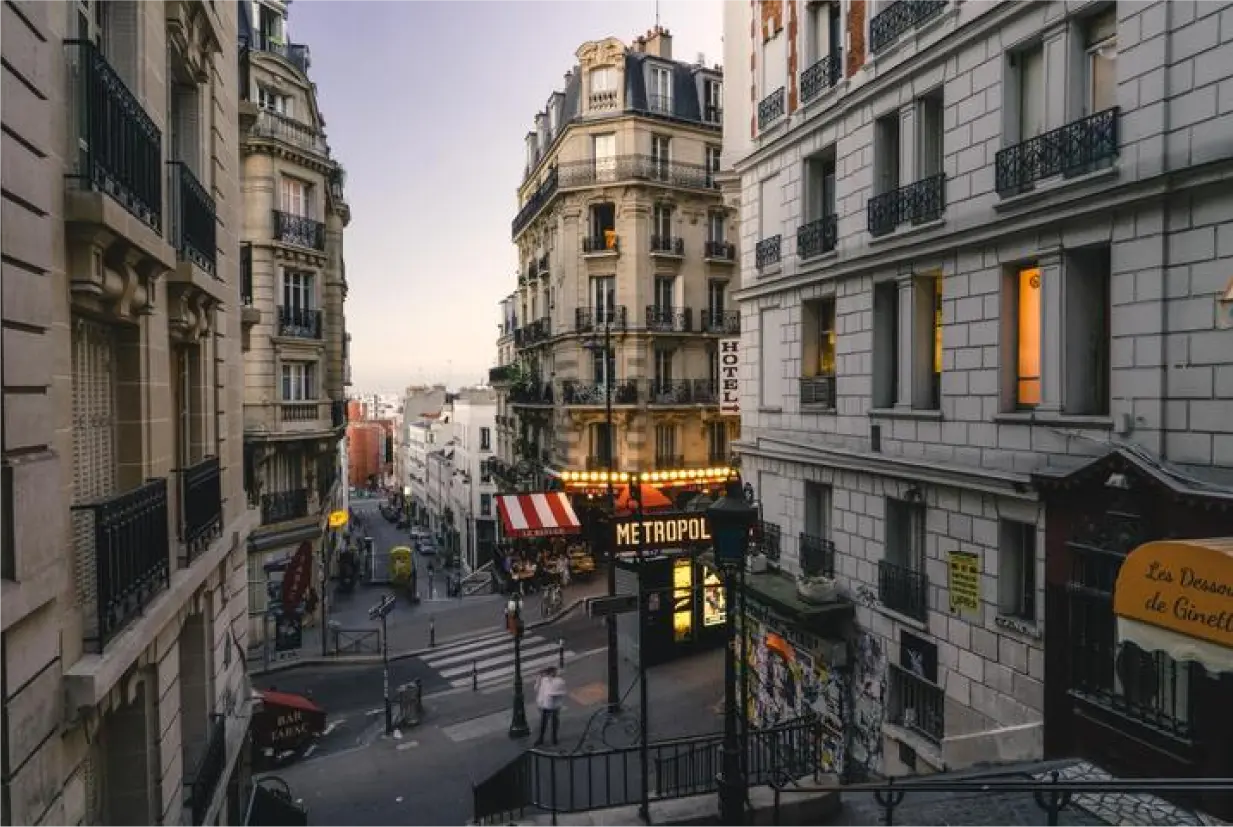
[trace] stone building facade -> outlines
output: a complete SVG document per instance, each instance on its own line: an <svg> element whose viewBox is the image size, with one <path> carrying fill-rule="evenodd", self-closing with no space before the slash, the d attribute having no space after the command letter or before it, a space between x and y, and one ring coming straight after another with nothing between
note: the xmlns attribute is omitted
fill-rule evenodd
<svg viewBox="0 0 1233 827"><path fill-rule="evenodd" d="M1045 650L1047 513L1039 482L1119 450L1200 490L1226 491L1233 449L1233 198L1225 182L1231 168L1233 8L1229 3L1117 2L841 2L726 4L727 59L740 41L754 91L752 120L725 121L725 133L748 148L731 162L739 181L742 356L742 473L758 493L764 520L784 537L779 564L787 572L831 573L856 606L856 625L883 655L881 749L867 755L864 769L894 773L963 767L981 761L1039 757L1045 750ZM1074 675L1056 670L1048 680L1064 695ZM1111 683L1098 694L1117 700L1125 690Z"/></svg>
<svg viewBox="0 0 1233 827"><path fill-rule="evenodd" d="M347 479L338 448L347 424L346 386L348 377L344 304L347 288L342 235L351 217L344 193L344 171L330 151L310 74L310 47L290 40L286 4L277 0L243 2L241 65L242 228L244 380L244 421L248 494L261 513L261 522L250 539L251 644L265 646L277 612L297 610L271 604L269 597L295 551L307 541L315 556L314 577L318 594L327 595L320 578L327 573L342 529L329 530L328 515L342 506Z"/></svg>
<svg viewBox="0 0 1233 827"><path fill-rule="evenodd" d="M11 824L124 824L235 823L246 804L250 687L245 669L246 543L258 516L244 498L241 391L226 378L241 365L241 276L236 3L82 1L69 3L12 2L0 9L3 44L3 340L2 621L0 673L3 695L3 822Z"/></svg>

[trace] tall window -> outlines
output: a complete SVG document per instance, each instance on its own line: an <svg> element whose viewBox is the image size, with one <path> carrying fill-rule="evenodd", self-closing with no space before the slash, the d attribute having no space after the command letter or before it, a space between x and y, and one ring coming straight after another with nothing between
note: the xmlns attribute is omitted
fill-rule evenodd
<svg viewBox="0 0 1233 827"><path fill-rule="evenodd" d="M594 382L599 385L606 385L616 381L615 353L613 349L604 350L603 348L592 351L592 369Z"/></svg>
<svg viewBox="0 0 1233 827"><path fill-rule="evenodd" d="M591 277L591 294L596 322L601 324L613 321L615 305L615 286L616 280L614 276Z"/></svg>
<svg viewBox="0 0 1233 827"><path fill-rule="evenodd" d="M317 363L305 362L284 362L281 367L282 389L282 397L284 401L315 401L317 397Z"/></svg>
<svg viewBox="0 0 1233 827"><path fill-rule="evenodd" d="M1042 362L1042 322L1041 313L1042 271L1035 266L1018 270L1012 285L1015 323L1014 359L1016 383L1014 400L1016 408L1033 408L1040 404L1042 396L1041 374Z"/></svg>
<svg viewBox="0 0 1233 827"><path fill-rule="evenodd" d="M833 298L806 302L804 310L806 332L809 338L804 342L805 350L803 358L807 376L834 376L836 367L836 341L835 302Z"/></svg>
<svg viewBox="0 0 1233 827"><path fill-rule="evenodd" d="M722 151L720 147L708 145L705 150L705 160L706 180L707 186L715 186L715 175L720 171L722 160Z"/></svg>
<svg viewBox="0 0 1233 827"><path fill-rule="evenodd" d="M1085 114L1092 114L1112 108L1117 103L1117 83L1116 70L1117 48L1117 31L1116 8L1112 6L1105 11L1092 17L1085 26L1086 86Z"/></svg>
<svg viewBox="0 0 1233 827"><path fill-rule="evenodd" d="M591 204L590 215L592 250L611 250L616 249L617 242L615 228L615 205L610 203Z"/></svg>
<svg viewBox="0 0 1233 827"><path fill-rule="evenodd" d="M1110 407L1111 330L1110 253L1108 246L1072 252L1066 256L1064 282L1065 334L1063 408L1066 413L1081 415L1107 415Z"/></svg>
<svg viewBox="0 0 1233 827"><path fill-rule="evenodd" d="M480 432L480 451L491 451L491 429L487 427L481 427Z"/></svg>
<svg viewBox="0 0 1233 827"><path fill-rule="evenodd" d="M311 184L284 175L281 179L281 202L282 211L292 215L308 218L312 218Z"/></svg>
<svg viewBox="0 0 1233 827"><path fill-rule="evenodd" d="M1013 56L1015 79L1018 85L1018 139L1022 141L1036 136L1046 131L1045 94L1044 51L1041 44L1014 54Z"/></svg>
<svg viewBox="0 0 1233 827"><path fill-rule="evenodd" d="M723 280L713 279L708 282L707 304L714 324L722 321L725 310L725 305L727 282Z"/></svg>
<svg viewBox="0 0 1233 827"><path fill-rule="evenodd" d="M873 354L873 404L875 408L890 408L894 406L898 395L898 375L899 363L898 344L899 318L899 286L895 281L875 284L873 301L874 329Z"/></svg>
<svg viewBox="0 0 1233 827"><path fill-rule="evenodd" d="M597 181L613 181L616 176L616 135L609 133L592 136L592 157L594 161L594 173Z"/></svg>
<svg viewBox="0 0 1233 827"><path fill-rule="evenodd" d="M673 351L669 349L654 349L654 376L656 385L662 390L672 383L673 377Z"/></svg>
<svg viewBox="0 0 1233 827"><path fill-rule="evenodd" d="M492 510L492 495L489 493L480 493L480 512L481 516L491 516Z"/></svg>
<svg viewBox="0 0 1233 827"><path fill-rule="evenodd" d="M1001 615L1021 619L1034 624L1037 620L1036 597L1036 528L1033 524L1009 520L1001 520L1000 529L998 576L998 610Z"/></svg>
<svg viewBox="0 0 1233 827"><path fill-rule="evenodd" d="M673 464L675 460L677 447L677 426L669 424L658 424L656 428L656 452L657 464Z"/></svg>
<svg viewBox="0 0 1233 827"><path fill-rule="evenodd" d="M669 180L670 176L671 154L671 138L663 135L651 135L651 150L652 174L655 180Z"/></svg>
<svg viewBox="0 0 1233 827"><path fill-rule="evenodd" d="M836 160L835 147L831 146L821 153L806 160L805 177L805 221L810 222L836 214L836 192L835 188Z"/></svg>
<svg viewBox="0 0 1233 827"><path fill-rule="evenodd" d="M900 185L900 117L897 111L878 119L875 123L874 142L874 183L876 195L888 193L898 189Z"/></svg>
<svg viewBox="0 0 1233 827"><path fill-rule="evenodd" d="M276 93L263 86L258 86L258 102L259 108L288 117L293 117L293 99L289 96Z"/></svg>
<svg viewBox="0 0 1233 827"><path fill-rule="evenodd" d="M673 207L670 205L658 203L653 208L653 222L652 233L660 240L661 244L657 249L671 249Z"/></svg>
<svg viewBox="0 0 1233 827"><path fill-rule="evenodd" d="M707 230L707 240L714 244L722 244L726 239L726 214L721 211L715 210L708 213Z"/></svg>
<svg viewBox="0 0 1233 827"><path fill-rule="evenodd" d="M590 86L590 90L592 94L600 92L610 92L615 91L615 70L611 67L601 67L590 70L589 74Z"/></svg>
<svg viewBox="0 0 1233 827"><path fill-rule="evenodd" d="M314 284L313 275L309 273L291 270L283 270L283 306L289 309L299 311L305 311L313 309L315 304Z"/></svg>
<svg viewBox="0 0 1233 827"><path fill-rule="evenodd" d="M708 461L717 464L725 464L729 461L728 450L728 427L726 421L719 420L707 423L708 455Z"/></svg>
<svg viewBox="0 0 1233 827"><path fill-rule="evenodd" d="M935 93L920 98L916 103L917 131L916 156L917 162L916 179L921 180L938 175L943 172L943 96L940 90Z"/></svg>
<svg viewBox="0 0 1233 827"><path fill-rule="evenodd" d="M598 459L601 463L605 464L615 459L615 445L611 444L610 433L607 422L591 423L589 430L590 456Z"/></svg>
<svg viewBox="0 0 1233 827"><path fill-rule="evenodd" d="M672 71L666 67L652 66L650 70L651 74L651 80L649 96L649 103L651 111L663 114L672 114L673 108Z"/></svg>
<svg viewBox="0 0 1233 827"><path fill-rule="evenodd" d="M656 276L654 286L655 307L662 311L671 311L674 305L675 283L677 278L669 276Z"/></svg>
<svg viewBox="0 0 1233 827"><path fill-rule="evenodd" d="M711 123L718 123L722 122L723 94L722 82L708 79L704 81L704 120Z"/></svg>

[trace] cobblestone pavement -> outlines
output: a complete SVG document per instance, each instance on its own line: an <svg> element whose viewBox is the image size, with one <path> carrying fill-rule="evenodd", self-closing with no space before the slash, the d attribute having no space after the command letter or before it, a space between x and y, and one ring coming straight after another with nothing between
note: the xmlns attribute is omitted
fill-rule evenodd
<svg viewBox="0 0 1233 827"><path fill-rule="evenodd" d="M1076 805L1097 816L1106 823L1117 825L1184 825L1190 827L1201 827L1205 825L1222 825L1227 823L1206 815L1182 808L1154 795L1104 794L1083 794L1075 796L1074 801ZM1086 761L1081 761L1059 772L1059 780L1080 780L1105 781L1114 779L1109 773Z"/></svg>

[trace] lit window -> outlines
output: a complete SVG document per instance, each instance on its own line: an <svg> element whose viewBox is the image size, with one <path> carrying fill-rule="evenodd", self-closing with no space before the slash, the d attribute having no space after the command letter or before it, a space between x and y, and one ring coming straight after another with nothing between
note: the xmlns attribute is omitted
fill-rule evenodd
<svg viewBox="0 0 1233 827"><path fill-rule="evenodd" d="M1033 267L1020 270L1017 277L1017 330L1016 353L1017 362L1016 407L1035 407L1041 403L1041 272L1039 268Z"/></svg>

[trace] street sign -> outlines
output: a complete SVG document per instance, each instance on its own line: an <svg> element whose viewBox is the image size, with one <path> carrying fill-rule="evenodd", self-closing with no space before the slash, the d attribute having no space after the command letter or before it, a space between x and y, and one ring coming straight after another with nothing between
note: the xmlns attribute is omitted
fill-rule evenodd
<svg viewBox="0 0 1233 827"><path fill-rule="evenodd" d="M594 597L587 600L587 614L591 617L601 617L629 613L637 610L638 598L637 594L622 594L611 596Z"/></svg>
<svg viewBox="0 0 1233 827"><path fill-rule="evenodd" d="M382 618L388 615L392 609L395 603L395 598L390 595L384 595L381 601L369 610L369 617L373 619Z"/></svg>

